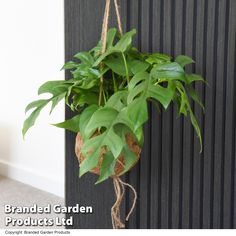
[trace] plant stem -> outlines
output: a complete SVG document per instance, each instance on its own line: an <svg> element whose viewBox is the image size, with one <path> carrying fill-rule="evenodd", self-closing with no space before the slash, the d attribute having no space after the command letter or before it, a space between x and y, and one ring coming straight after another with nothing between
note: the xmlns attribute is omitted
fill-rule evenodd
<svg viewBox="0 0 236 236"><path fill-rule="evenodd" d="M126 81L127 80L123 80L119 87L119 89L122 89Z"/></svg>
<svg viewBox="0 0 236 236"><path fill-rule="evenodd" d="M106 105L106 100L107 102L105 91L104 90L102 91L103 95L104 102Z"/></svg>
<svg viewBox="0 0 236 236"><path fill-rule="evenodd" d="M114 92L117 92L117 85L115 79L114 72L112 71L113 87L114 85Z"/></svg>
<svg viewBox="0 0 236 236"><path fill-rule="evenodd" d="M126 76L127 84L129 83L129 76L127 63L124 53L122 53L122 55L124 62L126 72Z"/></svg>
<svg viewBox="0 0 236 236"><path fill-rule="evenodd" d="M103 76L101 76L100 81L99 94L99 98L98 105L101 106L102 97L103 89Z"/></svg>

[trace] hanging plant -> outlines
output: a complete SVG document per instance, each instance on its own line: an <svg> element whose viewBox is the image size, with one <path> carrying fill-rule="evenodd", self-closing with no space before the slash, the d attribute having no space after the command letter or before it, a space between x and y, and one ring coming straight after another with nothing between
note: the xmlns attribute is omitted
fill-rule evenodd
<svg viewBox="0 0 236 236"><path fill-rule="evenodd" d="M201 82L205 80L199 75L185 73L185 66L194 62L190 57L181 55L175 58L161 53L142 53L132 45L132 40L136 33L134 29L122 35L121 25L119 22L119 31L115 28L107 29L110 5L109 1L107 1L104 18L102 38L94 48L87 52L80 52L74 55L74 60L66 63L62 68L70 71L71 79L64 81L48 81L39 88L38 94L51 93L51 98L38 100L31 103L26 107L26 112L33 111L25 121L22 132L24 136L29 128L33 126L42 109L51 102L51 113L63 98L67 106L75 113L74 117L61 123L55 124L55 126L69 130L77 134L76 138L75 151L80 163L80 177L89 171L98 175L97 183L101 183L110 177L113 178L117 200L112 209L112 220L114 229L124 227L119 215L119 207L123 197L125 186L131 187L135 195L134 203L127 220L134 207L137 196L133 187L119 178L133 167L139 159L144 140L143 127L148 120L148 103L153 103L158 110L162 106L166 111L172 102L177 106L179 115L189 116L196 133L202 146L201 133L196 119L190 105L190 99L197 103L204 108L193 86L193 82ZM117 4L115 0L118 20L120 23Z"/></svg>

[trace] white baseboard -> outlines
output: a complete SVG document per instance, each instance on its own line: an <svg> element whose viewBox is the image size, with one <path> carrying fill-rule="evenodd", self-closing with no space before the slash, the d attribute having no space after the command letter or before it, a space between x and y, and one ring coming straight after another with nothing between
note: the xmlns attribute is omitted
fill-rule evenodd
<svg viewBox="0 0 236 236"><path fill-rule="evenodd" d="M0 161L0 175L4 176L32 186L34 187L42 190L56 195L60 197L64 198L64 183L58 181L50 177L41 175L32 170L1 160Z"/></svg>

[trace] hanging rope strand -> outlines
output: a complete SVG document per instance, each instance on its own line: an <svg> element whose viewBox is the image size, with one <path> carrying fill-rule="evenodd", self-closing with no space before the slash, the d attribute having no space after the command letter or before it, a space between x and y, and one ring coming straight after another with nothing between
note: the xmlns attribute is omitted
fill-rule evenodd
<svg viewBox="0 0 236 236"><path fill-rule="evenodd" d="M105 10L103 19L102 30L101 39L102 43L101 54L104 54L106 50L107 36L109 20L110 12L110 0L106 0ZM118 27L120 34L123 35L123 31L122 27L120 11L119 10L119 6L117 0L114 0L114 2Z"/></svg>
<svg viewBox="0 0 236 236"><path fill-rule="evenodd" d="M117 0L114 0L115 9L117 18L118 28L121 35L123 35L123 31L122 26L120 13L119 8L119 4L118 6Z"/></svg>
<svg viewBox="0 0 236 236"><path fill-rule="evenodd" d="M107 37L108 27L109 20L110 10L110 0L106 0L105 10L104 15L102 27L102 31L101 38L102 43L101 54L104 54L106 50Z"/></svg>
<svg viewBox="0 0 236 236"><path fill-rule="evenodd" d="M119 182L124 186L127 186L128 187L133 191L134 197L133 203L131 208L129 212L126 217L126 221L128 221L130 216L132 213L135 207L137 200L137 193L133 186L129 184L124 182L119 178L118 177Z"/></svg>

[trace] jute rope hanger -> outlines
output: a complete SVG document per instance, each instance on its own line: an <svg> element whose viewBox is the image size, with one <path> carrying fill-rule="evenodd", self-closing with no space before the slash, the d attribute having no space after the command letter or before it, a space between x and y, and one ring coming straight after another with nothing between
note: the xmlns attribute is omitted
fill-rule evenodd
<svg viewBox="0 0 236 236"><path fill-rule="evenodd" d="M129 184L122 181L118 176L114 176L113 179L114 188L116 196L116 201L112 207L111 210L112 225L114 230L115 229L123 228L126 226L125 225L122 221L120 215L120 206L122 202L124 195L125 191L125 187L128 187L133 191L134 197L133 203L131 208L129 212L126 217L127 222L134 209L136 204L137 199L137 195L136 191L133 186ZM106 0L104 15L102 27L102 31L101 36L102 45L100 54L104 54L106 52L107 36L109 22L110 10L110 0ZM121 35L123 35L123 32L119 7L117 0L114 0L118 29ZM103 77L101 77L101 88L102 90L103 82Z"/></svg>
<svg viewBox="0 0 236 236"><path fill-rule="evenodd" d="M106 0L106 3L105 8L103 21L102 28L101 40L102 42L101 54L104 54L106 50L107 36L109 22L110 10L110 0ZM120 13L119 8L119 4L118 6L117 0L114 0L115 9L116 13L117 22L118 26L118 29L121 35L123 35L123 31L122 26Z"/></svg>

